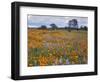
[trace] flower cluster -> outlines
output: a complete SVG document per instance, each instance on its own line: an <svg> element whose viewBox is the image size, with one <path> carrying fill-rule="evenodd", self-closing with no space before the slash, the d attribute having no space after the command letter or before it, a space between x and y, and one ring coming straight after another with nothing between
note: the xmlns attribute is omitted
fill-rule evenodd
<svg viewBox="0 0 100 82"><path fill-rule="evenodd" d="M87 33L85 30L84 32L82 31L78 32L80 31L73 31L69 32L66 30L48 30L32 29L28 29L28 65L29 67L34 66L40 66L57 65L63 65L80 64L86 64L88 59L87 48L88 48L87 43Z"/></svg>

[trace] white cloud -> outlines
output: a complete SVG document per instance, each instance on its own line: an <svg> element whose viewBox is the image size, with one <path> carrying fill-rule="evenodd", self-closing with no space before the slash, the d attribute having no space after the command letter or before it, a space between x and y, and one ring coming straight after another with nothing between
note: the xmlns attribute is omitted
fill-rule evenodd
<svg viewBox="0 0 100 82"><path fill-rule="evenodd" d="M64 17L64 16L43 16L43 15L28 15L28 22L30 22L29 24L31 24L31 25L27 25L31 27L31 26L34 26L34 23L36 25L36 24L39 24L39 27L42 24L49 26L51 23L54 23L60 26L65 26L68 25L68 21L73 19L77 19L79 23L79 27L82 23L83 25L87 25L88 22L87 17L71 17L71 16L70 17ZM33 24L33 25L32 25Z"/></svg>

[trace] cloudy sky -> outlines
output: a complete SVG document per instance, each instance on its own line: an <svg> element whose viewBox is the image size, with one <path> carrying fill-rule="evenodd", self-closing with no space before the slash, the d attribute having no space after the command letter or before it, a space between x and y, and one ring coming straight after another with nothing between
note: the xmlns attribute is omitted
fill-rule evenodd
<svg viewBox="0 0 100 82"><path fill-rule="evenodd" d="M88 26L88 18L86 17L78 17L64 16L53 16L39 15L28 15L27 20L28 27L32 27L35 28L42 26L40 25L46 25L49 29L50 25L50 24L54 23L59 27L63 27L68 26L68 21L72 19L77 19L79 28L81 25L86 26Z"/></svg>

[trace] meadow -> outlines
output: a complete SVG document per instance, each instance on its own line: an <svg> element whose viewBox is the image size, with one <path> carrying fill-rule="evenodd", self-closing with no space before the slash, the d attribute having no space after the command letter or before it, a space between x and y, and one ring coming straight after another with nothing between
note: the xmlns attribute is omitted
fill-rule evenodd
<svg viewBox="0 0 100 82"><path fill-rule="evenodd" d="M28 67L39 66L43 66L60 65L68 65L83 64L87 64L88 62L88 52L87 52L88 50L87 31L80 30L76 31L78 30L73 30L70 32L67 31L69 30L61 30L63 29L57 30L40 29L34 29L28 28Z"/></svg>

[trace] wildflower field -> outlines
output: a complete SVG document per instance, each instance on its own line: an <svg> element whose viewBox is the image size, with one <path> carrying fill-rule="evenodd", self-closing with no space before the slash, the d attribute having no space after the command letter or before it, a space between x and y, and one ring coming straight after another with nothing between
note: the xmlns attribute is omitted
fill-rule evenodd
<svg viewBox="0 0 100 82"><path fill-rule="evenodd" d="M28 28L28 67L39 66L43 66L60 65L65 65L82 64L87 64L88 58L88 51L87 53L88 45L87 47L88 43L87 39L88 35L87 37L87 31L80 30L76 31L78 30L73 30L70 32L68 32L68 31L64 29L65 30L60 29L58 30L42 29L36 29Z"/></svg>

